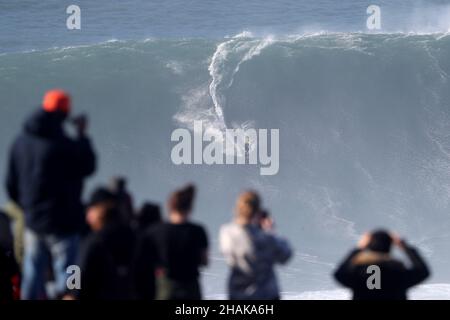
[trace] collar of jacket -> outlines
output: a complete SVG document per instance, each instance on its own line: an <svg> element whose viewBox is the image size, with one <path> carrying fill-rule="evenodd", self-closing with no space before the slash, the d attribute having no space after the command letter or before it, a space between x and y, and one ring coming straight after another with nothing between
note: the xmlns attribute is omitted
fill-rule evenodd
<svg viewBox="0 0 450 320"><path fill-rule="evenodd" d="M353 257L352 262L353 265L367 265L380 263L385 262L393 260L392 259L391 255L387 253L378 252L370 250L363 250Z"/></svg>

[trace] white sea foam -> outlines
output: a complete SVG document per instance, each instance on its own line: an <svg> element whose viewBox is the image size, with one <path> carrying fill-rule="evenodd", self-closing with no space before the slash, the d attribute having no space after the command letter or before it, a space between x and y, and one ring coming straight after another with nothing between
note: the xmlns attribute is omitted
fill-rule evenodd
<svg viewBox="0 0 450 320"><path fill-rule="evenodd" d="M317 290L301 292L282 292L281 295L283 300L351 300L351 291L344 289L330 289L328 290ZM450 300L450 284L444 283L438 283L434 284L424 284L410 290L408 296L409 300ZM220 293L209 295L205 298L213 300L222 300L226 299L226 294Z"/></svg>
<svg viewBox="0 0 450 320"><path fill-rule="evenodd" d="M184 68L183 64L181 62L173 60L170 61L166 63L166 67L174 73L174 74L179 75L183 74Z"/></svg>
<svg viewBox="0 0 450 320"><path fill-rule="evenodd" d="M351 298L351 291L344 289L331 289L329 290L325 290L309 291L297 293L293 292L283 292L282 295L283 299L288 300L347 300ZM444 283L437 284L426 284L418 286L415 288L410 290L409 295L410 300L450 300L450 284Z"/></svg>
<svg viewBox="0 0 450 320"><path fill-rule="evenodd" d="M208 69L211 79L206 92L204 85L189 91L182 99L183 103L181 109L174 117L177 122L187 127L191 128L194 121L202 121L205 127L205 132L209 132L224 133L227 128L231 127L246 130L253 127L254 123L250 120L237 124L238 123L227 124L224 112L226 103L225 98L225 92L232 86L235 76L239 71L242 64L261 54L264 49L274 42L273 38L269 37L261 39L247 39L253 35L247 32L243 32L219 44L211 58ZM255 142L250 141L249 145L250 151L255 147ZM243 155L245 150L237 150L237 155ZM233 152L235 151L224 149L224 153Z"/></svg>

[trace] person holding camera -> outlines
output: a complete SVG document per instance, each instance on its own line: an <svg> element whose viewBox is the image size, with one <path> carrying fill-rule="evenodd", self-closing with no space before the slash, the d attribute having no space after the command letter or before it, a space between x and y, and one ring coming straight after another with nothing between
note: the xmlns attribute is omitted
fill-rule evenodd
<svg viewBox="0 0 450 320"><path fill-rule="evenodd" d="M273 229L274 224L268 212L261 209L261 198L255 191L246 191L240 194L236 202L234 220L222 226L219 235L220 249L230 269L228 280L228 299L233 300L277 300L281 299L279 286L274 267L279 264L286 264L294 253L288 241L276 235Z"/></svg>
<svg viewBox="0 0 450 320"><path fill-rule="evenodd" d="M431 274L425 262L416 249L401 238L384 230L377 230L373 232L364 234L361 238L356 249L353 250L350 254L339 266L334 274L335 279L341 284L353 291L353 300L407 300L407 290L425 280ZM410 266L406 267L402 262L391 255L391 248L393 245L403 251L410 261Z"/></svg>
<svg viewBox="0 0 450 320"><path fill-rule="evenodd" d="M8 165L6 186L9 197L23 209L25 216L24 255L23 276L21 289L22 299L42 299L47 297L45 289L46 272L51 259L55 279L57 295L63 295L66 290L66 268L76 262L80 234L84 225L84 210L81 200L84 179L95 171L96 158L87 133L88 122L86 115L73 118L71 122L76 131L76 138L69 137L63 127L71 112L71 100L69 95L61 90L51 90L45 94L41 108L35 111L26 121L22 131L15 140L12 146Z"/></svg>

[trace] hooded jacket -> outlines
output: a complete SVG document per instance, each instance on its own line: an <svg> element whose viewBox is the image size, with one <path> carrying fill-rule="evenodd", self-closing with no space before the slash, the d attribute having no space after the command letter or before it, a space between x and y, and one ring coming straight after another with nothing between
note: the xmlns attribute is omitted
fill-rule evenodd
<svg viewBox="0 0 450 320"><path fill-rule="evenodd" d="M88 138L82 137L71 139L66 135L63 129L64 116L56 111L52 113L39 110L32 114L30 118L26 120L23 131L15 140L11 149L6 184L9 197L24 210L26 226L39 234L46 234L65 235L80 232L84 221L83 208L81 201L81 195L84 178L93 173L95 169L95 156Z"/></svg>
<svg viewBox="0 0 450 320"><path fill-rule="evenodd" d="M411 263L411 266L407 268L402 262L393 258L390 254L375 251L355 249L341 264L334 274L336 280L353 291L353 300L407 300L407 290L411 287L423 281L428 277L430 273L424 261L416 250L413 247L405 245L404 251ZM375 288L369 289L367 282L369 277L374 273L367 268L370 266L379 266L380 288Z"/></svg>
<svg viewBox="0 0 450 320"><path fill-rule="evenodd" d="M274 300L279 299L279 288L274 269L274 265L278 263L282 264L287 262L292 255L292 251L288 243L284 240L276 236L264 231L255 225L248 225L244 226L234 223L230 223L221 227L219 238L221 250L228 264L231 268L231 272L228 284L229 298L235 300Z"/></svg>

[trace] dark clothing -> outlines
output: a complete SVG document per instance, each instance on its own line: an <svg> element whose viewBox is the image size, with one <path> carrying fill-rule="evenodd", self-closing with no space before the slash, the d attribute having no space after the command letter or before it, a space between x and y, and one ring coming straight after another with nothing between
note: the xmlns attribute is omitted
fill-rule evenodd
<svg viewBox="0 0 450 320"><path fill-rule="evenodd" d="M0 211L0 302L13 300L14 296L13 289L14 277L18 277L19 271L18 265L15 260L13 249L13 238L10 226L10 220L4 213Z"/></svg>
<svg viewBox="0 0 450 320"><path fill-rule="evenodd" d="M131 222L134 216L133 201L131 196L128 192L125 191L116 193L117 198L118 202L118 208L121 214L122 219L126 222L129 223Z"/></svg>
<svg viewBox="0 0 450 320"><path fill-rule="evenodd" d="M81 269L81 290L79 290L78 295L81 300L104 300L131 299L135 298L135 294L133 286L133 265L134 251L136 239L132 230L129 226L121 223L111 223L102 230L92 234L86 239L81 251L79 264Z"/></svg>
<svg viewBox="0 0 450 320"><path fill-rule="evenodd" d="M138 279L146 279L147 288L140 287L141 297L149 297L153 294L151 286L156 281L148 279L154 274L146 270L159 269L159 275L157 281L157 298L162 299L176 300L183 299L201 299L200 287L198 283L199 269L203 262L203 256L208 246L208 240L205 230L201 226L188 222L181 224L162 223L150 228L143 238L141 244L137 257L137 265L139 265L140 270L137 274Z"/></svg>
<svg viewBox="0 0 450 320"><path fill-rule="evenodd" d="M336 280L346 287L352 289L354 300L407 300L407 290L411 287L425 280L430 274L425 262L414 248L405 245L405 252L411 262L411 268L405 267L403 263L393 258L388 254L384 253L366 250L354 250L343 262L336 271L334 275ZM380 268L381 289L369 289L367 283L368 278L373 274L373 271L368 272L368 266L375 265Z"/></svg>
<svg viewBox="0 0 450 320"><path fill-rule="evenodd" d="M156 226L154 225L144 231L134 228L133 229L138 234L138 243L134 263L134 280L137 297L140 300L154 300L156 296L156 279L155 275L156 271L156 265L157 261L155 244L147 233L152 228Z"/></svg>
<svg viewBox="0 0 450 320"><path fill-rule="evenodd" d="M13 278L17 273L17 269L14 260L13 256L9 254L2 248L0 248L0 302L9 301L13 300Z"/></svg>
<svg viewBox="0 0 450 320"><path fill-rule="evenodd" d="M13 252L13 237L11 229L11 222L9 218L4 212L0 211L0 248L7 252Z"/></svg>
<svg viewBox="0 0 450 320"><path fill-rule="evenodd" d="M58 113L48 113L42 110L38 110L26 121L23 132L16 139L11 150L6 184L9 197L18 204L25 211L25 219L27 227L39 234L50 234L63 235L79 232L83 226L84 218L81 197L83 178L93 173L95 169L95 156L89 141L86 137L71 139L64 133L63 126L64 117Z"/></svg>

